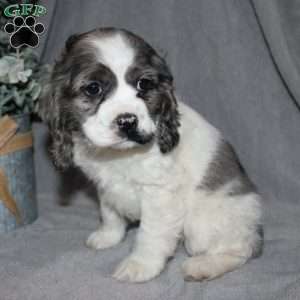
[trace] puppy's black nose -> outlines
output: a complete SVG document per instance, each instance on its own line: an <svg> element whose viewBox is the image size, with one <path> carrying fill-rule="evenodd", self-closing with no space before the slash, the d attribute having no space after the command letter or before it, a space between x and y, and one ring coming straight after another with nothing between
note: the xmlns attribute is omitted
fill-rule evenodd
<svg viewBox="0 0 300 300"><path fill-rule="evenodd" d="M134 114L129 113L125 113L120 115L116 118L116 122L121 132L127 133L131 131L135 131L137 128L138 123L138 119L136 115Z"/></svg>

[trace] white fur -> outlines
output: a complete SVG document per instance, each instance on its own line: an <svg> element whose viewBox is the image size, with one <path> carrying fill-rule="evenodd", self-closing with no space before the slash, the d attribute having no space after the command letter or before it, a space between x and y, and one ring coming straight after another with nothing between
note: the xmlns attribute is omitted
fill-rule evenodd
<svg viewBox="0 0 300 300"><path fill-rule="evenodd" d="M134 249L128 258L121 263L114 273L114 278L136 282L148 280L158 275L163 269L168 257L173 255L179 238L183 236L188 253L194 257L188 259L182 268L186 278L212 279L243 264L251 255L252 247L255 241L253 237L253 227L260 221L259 196L255 193L238 196L229 196L226 192L229 186L224 186L215 192L208 192L200 189L199 184L205 175L218 147L221 137L220 133L192 109L180 102L179 109L182 116L180 129L181 139L179 145L167 154L161 154L156 142L144 147L128 149L123 151L100 148L96 151L83 144L80 139L74 139L74 161L97 185L101 194L101 211L103 222L99 230L88 238L87 244L95 249L105 248L115 245L124 237L126 224L124 217L134 220L141 220ZM107 62L114 69L121 74L122 63L113 66L111 62L115 60L110 56ZM122 91L126 95L129 88L121 85ZM121 89L112 97L121 98ZM111 99L107 109L116 101ZM86 126L94 127L95 122Z"/></svg>
<svg viewBox="0 0 300 300"><path fill-rule="evenodd" d="M95 115L89 117L83 125L83 129L87 137L96 145L100 147L125 148L134 147L136 143L124 139L117 134L118 130L117 126L114 122L118 115L125 113L135 114L138 118L138 129L145 132L146 134L150 134L154 132L154 124L148 113L146 106L136 95L137 91L133 87L126 83L125 78L126 71L132 66L135 56L134 48L128 46L123 37L119 34L114 35L90 41L97 50L98 61L106 65L117 76L117 87L113 94L108 97Z"/></svg>

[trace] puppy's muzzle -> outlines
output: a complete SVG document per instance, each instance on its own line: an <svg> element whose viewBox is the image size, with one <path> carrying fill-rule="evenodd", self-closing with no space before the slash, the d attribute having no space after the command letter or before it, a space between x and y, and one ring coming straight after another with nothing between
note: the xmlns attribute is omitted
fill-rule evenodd
<svg viewBox="0 0 300 300"><path fill-rule="evenodd" d="M138 131L138 118L135 114L129 113L125 113L118 116L117 115L116 121L119 131L121 135L126 137L130 140L136 142L140 144L145 144L149 142L150 142L154 135L150 134L144 134Z"/></svg>

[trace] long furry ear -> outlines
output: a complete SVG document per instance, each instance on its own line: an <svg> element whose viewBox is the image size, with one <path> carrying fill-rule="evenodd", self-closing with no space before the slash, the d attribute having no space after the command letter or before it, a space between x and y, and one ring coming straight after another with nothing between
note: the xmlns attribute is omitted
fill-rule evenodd
<svg viewBox="0 0 300 300"><path fill-rule="evenodd" d="M69 130L68 119L66 112L64 112L60 102L60 98L56 91L52 87L51 83L46 87L42 98L39 103L39 114L43 121L48 125L50 136L51 137L49 151L53 160L54 164L57 168L61 170L65 170L72 166L73 162L73 152L72 131Z"/></svg>
<svg viewBox="0 0 300 300"><path fill-rule="evenodd" d="M178 128L180 125L179 117L179 113L177 107L177 101L174 95L172 90L167 90L163 97L165 97L161 103L159 120L158 121L158 142L160 149L161 153L166 153L172 150L178 143L180 138Z"/></svg>
<svg viewBox="0 0 300 300"><path fill-rule="evenodd" d="M73 163L73 145L72 138L73 124L70 110L64 106L64 91L70 80L70 63L68 59L69 52L72 47L79 37L78 35L72 35L66 42L65 48L59 61L57 61L54 67L51 78L43 90L43 94L39 103L39 114L41 118L48 126L51 138L50 151L54 163L57 168L63 170L68 169Z"/></svg>

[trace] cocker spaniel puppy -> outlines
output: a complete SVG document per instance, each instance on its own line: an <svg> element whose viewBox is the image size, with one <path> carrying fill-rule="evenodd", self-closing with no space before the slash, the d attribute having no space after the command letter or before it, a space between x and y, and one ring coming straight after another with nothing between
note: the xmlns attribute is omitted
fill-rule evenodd
<svg viewBox="0 0 300 300"><path fill-rule="evenodd" d="M150 280L161 273L169 258L173 255L179 240L183 240L189 256L182 267L185 280L208 280L213 279L237 268L261 253L263 241L262 236L260 198L241 166L232 148L222 137L219 131L206 121L196 111L175 99L172 75L164 59L143 39L126 30L113 28L102 28L69 38L62 56L55 65L49 86L40 108L41 117L48 123L52 140L51 152L55 163L59 168L65 169L72 165L79 167L96 184L100 197L100 211L102 219L100 227L88 237L86 244L93 249L103 249L115 246L125 237L127 224L140 219L140 223L132 253L119 264L113 276L119 280L138 282Z"/></svg>

